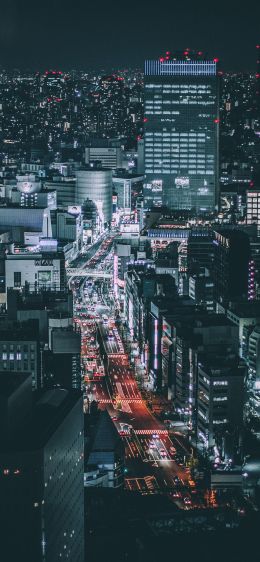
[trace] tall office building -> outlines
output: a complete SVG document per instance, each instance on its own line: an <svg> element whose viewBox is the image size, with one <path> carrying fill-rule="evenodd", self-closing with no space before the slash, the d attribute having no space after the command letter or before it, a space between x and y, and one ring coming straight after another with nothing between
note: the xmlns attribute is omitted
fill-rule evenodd
<svg viewBox="0 0 260 562"><path fill-rule="evenodd" d="M82 397L79 391L70 391L60 388L32 394L30 374L21 372L0 372L0 477L1 513L6 515L1 519L2 538L1 543L1 559L10 562L19 561L34 562L56 562L60 560L70 560L74 562L84 562L84 496L83 481L84 427Z"/></svg>
<svg viewBox="0 0 260 562"><path fill-rule="evenodd" d="M187 49L183 52L172 53L168 52L158 60L146 60L145 65L145 126L145 177L144 196L146 208L164 205L172 209L193 209L197 212L212 212L218 203L218 154L219 132L219 103L218 98L217 59L209 60L200 52L196 53Z"/></svg>

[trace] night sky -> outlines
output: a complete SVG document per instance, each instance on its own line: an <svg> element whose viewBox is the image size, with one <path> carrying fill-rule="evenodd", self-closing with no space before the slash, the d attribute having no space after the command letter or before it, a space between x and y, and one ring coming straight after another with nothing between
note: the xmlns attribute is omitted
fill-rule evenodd
<svg viewBox="0 0 260 562"><path fill-rule="evenodd" d="M204 0L163 0L157 1L149 0L99 0L0 0L0 66L12 68L30 68L35 70L54 67L63 69L78 68L143 66L143 59L158 56L166 50L177 49L188 47L205 51L220 59L224 70L255 71L255 45L260 42L260 2L249 0L245 2Z"/></svg>

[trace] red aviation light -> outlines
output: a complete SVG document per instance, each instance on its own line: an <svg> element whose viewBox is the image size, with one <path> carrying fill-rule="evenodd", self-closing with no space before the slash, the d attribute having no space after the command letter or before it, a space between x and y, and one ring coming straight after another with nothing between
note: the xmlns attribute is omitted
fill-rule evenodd
<svg viewBox="0 0 260 562"><path fill-rule="evenodd" d="M214 118L214 123L218 124L220 121L220 119L216 118L215 120Z"/></svg>
<svg viewBox="0 0 260 562"><path fill-rule="evenodd" d="M184 51L184 55L186 56L190 54L189 53L188 51Z"/></svg>
<svg viewBox="0 0 260 562"><path fill-rule="evenodd" d="M213 62L218 63L219 62L219 58L215 58L214 57Z"/></svg>
<svg viewBox="0 0 260 562"><path fill-rule="evenodd" d="M259 49L260 49L260 45L256 45L256 48Z"/></svg>

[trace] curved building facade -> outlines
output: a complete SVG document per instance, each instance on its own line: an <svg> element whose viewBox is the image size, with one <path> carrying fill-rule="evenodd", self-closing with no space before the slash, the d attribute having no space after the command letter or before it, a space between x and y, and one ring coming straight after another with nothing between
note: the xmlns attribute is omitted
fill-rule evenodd
<svg viewBox="0 0 260 562"><path fill-rule="evenodd" d="M89 166L79 170L76 173L76 204L81 205L88 199L92 200L96 205L100 218L104 225L106 226L111 222L112 216L112 170L105 168L98 168Z"/></svg>

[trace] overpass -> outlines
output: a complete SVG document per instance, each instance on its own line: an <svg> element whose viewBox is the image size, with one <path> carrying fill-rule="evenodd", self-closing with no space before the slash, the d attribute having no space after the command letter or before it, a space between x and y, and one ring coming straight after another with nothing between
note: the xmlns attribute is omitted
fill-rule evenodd
<svg viewBox="0 0 260 562"><path fill-rule="evenodd" d="M113 275L114 274L104 271L100 270L102 271L92 269L82 268L68 268L67 267L66 272L68 278L77 277L90 277L95 278L112 279Z"/></svg>

